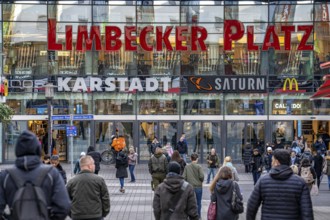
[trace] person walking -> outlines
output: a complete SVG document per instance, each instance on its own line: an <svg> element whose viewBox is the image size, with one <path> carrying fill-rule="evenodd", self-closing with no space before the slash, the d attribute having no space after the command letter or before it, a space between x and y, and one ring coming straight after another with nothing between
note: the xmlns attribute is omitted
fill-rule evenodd
<svg viewBox="0 0 330 220"><path fill-rule="evenodd" d="M324 163L324 159L322 155L321 156L321 151L320 150L316 152L318 153L313 157L313 167L315 171L317 180L317 185L319 189L320 185L323 173L322 172Z"/></svg>
<svg viewBox="0 0 330 220"><path fill-rule="evenodd" d="M68 181L67 188L68 193L72 202L71 211L71 218L74 220L86 219L101 220L109 214L110 210L110 202L108 189L104 179L99 176L94 174L95 170L95 162L91 156L87 155L80 158L80 162L81 172L76 175Z"/></svg>
<svg viewBox="0 0 330 220"><path fill-rule="evenodd" d="M15 181L13 176L8 172L14 172L19 174L19 178L25 182L29 181L35 184L35 181L42 173L47 172L40 185L46 200L48 209L52 216L48 216L48 218L55 219L64 220L70 211L70 200L64 184L64 182L57 169L48 165L43 165L41 160L42 148L38 140L36 135L29 131L24 131L18 136L15 148L15 153L16 157L15 166L9 170L3 170L0 174L0 216L5 216L4 210L7 204L12 211L13 209L13 203L15 195L18 190L17 182ZM32 210L28 210L28 216L32 219L37 219L37 213L30 212ZM25 207L21 207L19 211L22 215ZM9 219L13 216L7 216ZM10 215L14 215L13 211Z"/></svg>
<svg viewBox="0 0 330 220"><path fill-rule="evenodd" d="M119 178L120 184L120 192L125 193L124 183L124 179L128 177L127 166L128 168L128 158L126 154L123 150L122 150L118 152L116 159L115 167L116 169L116 178Z"/></svg>
<svg viewBox="0 0 330 220"><path fill-rule="evenodd" d="M178 142L175 150L177 150L180 154L180 155L187 164L187 157L188 149L187 142L185 140L184 136L181 136L180 140Z"/></svg>
<svg viewBox="0 0 330 220"><path fill-rule="evenodd" d="M152 190L155 190L158 186L159 184L163 182L165 178L168 171L168 163L167 159L163 153L163 152L162 148L158 148L158 146L155 151L155 155L154 153L149 160L148 165L149 173L151 174L152 178L151 184Z"/></svg>
<svg viewBox="0 0 330 220"><path fill-rule="evenodd" d="M151 144L150 143L150 148L151 156L153 153L154 155L157 148L162 148L162 147L156 136L155 136Z"/></svg>
<svg viewBox="0 0 330 220"><path fill-rule="evenodd" d="M299 168L298 175L302 177L305 181L309 189L310 191L314 183L316 178L316 173L309 160L310 159L305 158L301 160L301 163Z"/></svg>
<svg viewBox="0 0 330 220"><path fill-rule="evenodd" d="M216 204L216 214L217 212L216 218L217 220L228 219L232 220L236 220L239 218L239 214L236 214L232 211L231 206L231 201L234 188L235 188L238 197L242 200L243 198L238 185L233 179L232 173L233 175L233 173L231 168L227 166L222 166L217 173L210 185L211 198L211 202L215 202Z"/></svg>
<svg viewBox="0 0 330 220"><path fill-rule="evenodd" d="M328 188L330 191L330 150L328 150L325 157L325 161L324 170L323 170L325 175L327 175L328 179Z"/></svg>
<svg viewBox="0 0 330 220"><path fill-rule="evenodd" d="M203 188L204 174L202 167L198 163L198 154L194 153L192 153L190 157L191 161L191 163L187 165L186 166L182 175L184 179L194 187L194 189L196 197L199 217L201 218L201 204Z"/></svg>
<svg viewBox="0 0 330 220"><path fill-rule="evenodd" d="M74 174L77 174L81 171L80 166L80 162L79 162L81 157L85 156L87 154L85 152L81 152L80 155L79 159L76 161L74 169Z"/></svg>
<svg viewBox="0 0 330 220"><path fill-rule="evenodd" d="M237 170L232 163L232 158L229 156L227 156L224 158L223 167L225 166L231 168L232 172L232 180L237 181L239 181L238 173Z"/></svg>
<svg viewBox="0 0 330 220"><path fill-rule="evenodd" d="M302 178L297 175L294 175L292 170L290 167L290 155L288 151L283 149L278 149L273 152L272 168L269 173L261 177L255 186L247 202L246 219L249 220L255 220L260 205L262 204L261 213L261 220L270 219L279 219L283 220L288 219L293 219L310 220L314 219L312 203L310 193L307 186Z"/></svg>
<svg viewBox="0 0 330 220"><path fill-rule="evenodd" d="M57 155L52 155L50 161L51 165L56 168L59 172L63 179L65 184L67 183L66 171L65 171L60 163L59 158L59 156Z"/></svg>
<svg viewBox="0 0 330 220"><path fill-rule="evenodd" d="M268 174L271 168L272 158L273 155L272 154L272 149L271 147L267 147L267 151L265 155L263 157L263 164L267 172Z"/></svg>
<svg viewBox="0 0 330 220"><path fill-rule="evenodd" d="M252 155L250 160L251 170L253 176L254 184L255 185L259 178L260 178L262 170L262 166L263 166L262 162L262 158L260 154L258 149L257 148L253 150L253 155Z"/></svg>
<svg viewBox="0 0 330 220"><path fill-rule="evenodd" d="M130 147L129 150L128 159L128 163L129 169L131 180L130 182L134 183L136 181L134 171L135 167L137 163L137 158L138 154L135 151L133 147Z"/></svg>
<svg viewBox="0 0 330 220"><path fill-rule="evenodd" d="M212 179L214 178L216 170L219 168L219 159L214 148L212 148L211 151L207 157L208 168L207 183L208 185L210 182L211 176L212 174Z"/></svg>
<svg viewBox="0 0 330 220"><path fill-rule="evenodd" d="M175 162L179 163L181 169L180 170L180 175L182 175L185 167L186 166L186 162L182 159L178 151L176 150L175 150L172 155L171 160L172 161L177 161Z"/></svg>
<svg viewBox="0 0 330 220"><path fill-rule="evenodd" d="M245 173L249 173L250 171L250 160L253 153L252 145L251 144L247 142L247 143L244 147L242 153L242 157L245 167Z"/></svg>
<svg viewBox="0 0 330 220"><path fill-rule="evenodd" d="M181 168L180 164L175 161L171 161L168 166L169 171L164 180L158 187L155 191L153 202L153 207L154 215L156 220L178 220L185 219L198 220L197 204L194 189L188 182L186 182L180 174Z"/></svg>
<svg viewBox="0 0 330 220"><path fill-rule="evenodd" d="M87 155L88 155L92 157L95 163L95 174L98 174L100 170L100 163L102 160L101 154L98 152L94 150L96 149L92 146L89 146L87 151Z"/></svg>

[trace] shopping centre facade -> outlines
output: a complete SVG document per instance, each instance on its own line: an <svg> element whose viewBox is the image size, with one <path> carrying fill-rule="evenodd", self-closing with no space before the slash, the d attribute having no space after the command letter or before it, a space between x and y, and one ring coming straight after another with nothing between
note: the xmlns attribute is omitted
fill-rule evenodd
<svg viewBox="0 0 330 220"><path fill-rule="evenodd" d="M242 148L247 142L256 145L279 140L284 144L290 145L294 137L303 135L311 145L320 135L329 143L330 102L324 97L311 98L324 82L323 77L329 74L330 48L329 4L319 1L108 1L101 0L59 1L4 1L0 5L0 50L1 84L8 83L8 96L1 99L16 111L12 122L5 126L1 125L0 163L12 162L15 158L14 149L16 140L20 132L27 129L37 134L42 142L50 122L52 122L52 135L62 160L69 161L72 153L65 127L71 124L66 116L76 116L72 123L76 126L77 134L73 139L73 158L77 158L81 151L86 151L91 144L101 151L107 148L112 135L118 133L126 138L126 145L136 147L141 163L149 158L148 145L156 136L163 146L168 143L174 146L184 132L188 143L189 153L197 151L203 164L210 149L214 147L221 156L230 155L237 162L241 161ZM55 95L52 101L52 121L48 117L45 83L52 83L55 87Z"/></svg>

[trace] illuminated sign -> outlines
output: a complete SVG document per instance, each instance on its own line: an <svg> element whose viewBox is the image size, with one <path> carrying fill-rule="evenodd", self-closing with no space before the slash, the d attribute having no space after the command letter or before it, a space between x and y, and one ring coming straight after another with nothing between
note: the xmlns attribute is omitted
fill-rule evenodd
<svg viewBox="0 0 330 220"><path fill-rule="evenodd" d="M215 76L189 76L187 82L188 80L188 92L191 93L235 93L256 92L254 93L266 92L266 77L262 76Z"/></svg>
<svg viewBox="0 0 330 220"><path fill-rule="evenodd" d="M299 85L296 79L294 78L286 78L283 85L283 88L281 89L276 90L276 92L281 93L303 93L307 91L305 90L299 90Z"/></svg>
<svg viewBox="0 0 330 220"><path fill-rule="evenodd" d="M57 91L60 92L120 92L151 92L158 91L171 92L172 86L172 79L169 77L165 77L157 78L151 77L143 79L136 77L131 78L123 77L109 77L105 78L97 77L57 77ZM42 90L47 82L48 81L42 80L9 80L9 88L24 89L33 89Z"/></svg>
<svg viewBox="0 0 330 220"><path fill-rule="evenodd" d="M95 51L119 51L123 46L126 51L138 51L138 43L143 51L163 51L163 49L170 51L174 50L173 45L175 42L175 51L207 51L206 41L208 34L206 29L201 26L166 26L164 30L162 26L155 26L150 25L144 27L138 31L136 26L125 26L123 31L117 26L104 26L105 41L102 45L100 26L92 25L88 31L87 25L78 25L77 32L77 38L75 42L76 51L91 51L94 41ZM273 25L269 25L266 30L263 42L261 46L254 44L254 26L247 25L246 30L247 50L252 51L256 51L260 50L266 51L271 48L275 50L281 50L279 36L279 34L284 35L284 50L291 50L291 34L297 32L303 33L300 43L298 45L297 50L313 51L313 45L307 43L313 31L313 25L282 25L279 32L283 33L277 33L277 27ZM53 51L72 50L73 46L73 30L72 25L65 25L65 46L61 43L57 42L56 32L56 19L48 19L48 50ZM232 43L243 38L245 33L245 28L243 23L237 20L224 20L224 51L232 50ZM174 42L170 42L170 38L172 30L175 30L175 37ZM151 34L155 37L155 42L149 37ZM120 38L124 34L124 43Z"/></svg>
<svg viewBox="0 0 330 220"><path fill-rule="evenodd" d="M287 104L281 103L277 103L273 106L277 109L285 109L287 108ZM301 107L302 107L300 103L293 103L295 104L291 104L291 108L294 109L301 109Z"/></svg>

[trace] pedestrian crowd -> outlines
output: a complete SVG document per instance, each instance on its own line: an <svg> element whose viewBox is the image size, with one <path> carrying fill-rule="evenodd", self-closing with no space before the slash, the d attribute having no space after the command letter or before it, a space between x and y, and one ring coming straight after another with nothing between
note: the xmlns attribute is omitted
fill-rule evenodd
<svg viewBox="0 0 330 220"><path fill-rule="evenodd" d="M311 195L316 195L323 175L327 175L330 191L330 151L324 151L321 138L315 145L316 154L312 156L311 149L301 144L297 138L289 149L278 148L274 150L270 144L266 145L266 152L262 153L262 148L255 148L249 143L242 149L242 155L245 167L245 172L252 173L254 184L254 189L245 208L239 182L239 176L230 156L225 157L222 165L216 151L213 147L206 158L208 169L206 178L199 162L199 155L193 152L188 157L188 145L183 134L174 149L170 146L162 147L156 137L152 142L149 149L150 157L148 164L148 169L151 176L151 188L154 192L153 205L153 212L156 220L180 219L201 219L203 188L204 181L208 184L211 195L207 219L238 219L240 214L246 209L246 219L255 219L260 205L261 207L261 219L313 219L313 210L311 200ZM82 151L76 163L73 177L67 181L66 172L62 167L58 155L45 156L41 162L42 148L37 137L29 131L24 131L18 138L15 148L16 159L14 168L5 170L0 173L0 213L3 218L16 219L23 219L23 216L31 216L35 219L65 219L68 214L73 220L84 219L101 220L110 213L110 198L107 186L104 179L98 175L100 169L101 155L93 146L89 146L86 153ZM139 157L132 146L126 151L125 147L115 150L115 160L116 176L119 180L120 192L125 194L125 178L130 177L130 182L134 183L136 179L134 170Z"/></svg>

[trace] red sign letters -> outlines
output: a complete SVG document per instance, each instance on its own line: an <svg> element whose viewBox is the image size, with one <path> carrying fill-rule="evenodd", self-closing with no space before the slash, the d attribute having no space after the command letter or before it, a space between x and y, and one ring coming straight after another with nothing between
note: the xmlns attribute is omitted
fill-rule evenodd
<svg viewBox="0 0 330 220"><path fill-rule="evenodd" d="M198 26L175 26L175 40L170 41L170 35L174 27L167 25L164 31L162 26L146 26L138 31L136 26L125 26L123 34L118 26L105 26L105 31L104 44L102 44L100 26L92 25L88 33L87 25L79 25L77 29L77 37L75 45L77 51L81 51L85 50L90 51L94 42L96 52L102 50L109 51L118 51L122 46L127 51L137 51L137 43L138 41L142 50L149 51L162 51L164 46L169 52L174 50L173 46L175 42L175 51L206 51L207 47L205 42L208 35L207 31L204 27ZM254 26L247 26L246 30L247 40L247 50L252 51L261 50L266 51L272 48L275 50L281 50L278 29L275 25L269 25L266 30L264 40L262 45L256 45L254 41ZM296 50L313 50L313 46L307 43L313 29L313 25L298 25L297 27L292 25L282 25L280 30L284 36L284 50L291 50L291 33L298 31L304 33ZM56 51L57 50L72 50L73 44L72 38L73 34L72 25L66 25L65 30L65 46L61 43L57 42L56 37L56 19L48 19L48 50ZM242 39L245 33L245 28L243 23L237 20L224 20L224 51L232 50L232 42ZM154 34L155 38L155 43L149 38L150 34ZM120 38L124 33L124 43Z"/></svg>

